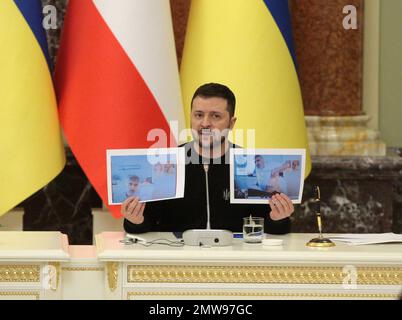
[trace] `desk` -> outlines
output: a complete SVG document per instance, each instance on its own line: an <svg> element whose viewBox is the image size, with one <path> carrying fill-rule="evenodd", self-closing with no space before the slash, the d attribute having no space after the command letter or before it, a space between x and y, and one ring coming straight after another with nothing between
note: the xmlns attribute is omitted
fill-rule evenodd
<svg viewBox="0 0 402 320"><path fill-rule="evenodd" d="M208 248L192 247L172 247L157 245L146 247L139 244L125 245L119 242L125 235L121 232L105 232L96 236L96 243L99 261L105 262L105 298L112 299L334 299L397 299L402 291L402 244L389 244L362 246L351 246L340 243L331 248L310 248L305 246L306 242L317 235L314 234L292 234L271 237L284 239L284 245L280 247L244 244L241 239L236 239L233 246ZM141 236L149 240L160 238L174 239L174 235L167 233L150 233Z"/></svg>
<svg viewBox="0 0 402 320"><path fill-rule="evenodd" d="M62 299L61 280L61 263L69 260L67 236L57 232L25 232L3 231L0 234L0 299Z"/></svg>

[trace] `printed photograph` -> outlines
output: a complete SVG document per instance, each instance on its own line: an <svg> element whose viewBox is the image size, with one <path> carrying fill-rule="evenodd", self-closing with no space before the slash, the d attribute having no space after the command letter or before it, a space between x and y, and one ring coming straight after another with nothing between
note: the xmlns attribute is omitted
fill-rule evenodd
<svg viewBox="0 0 402 320"><path fill-rule="evenodd" d="M266 203L275 193L284 193L291 199L293 203L300 203L303 190L305 154L305 149L232 149L230 157L231 175L231 203Z"/></svg>
<svg viewBox="0 0 402 320"><path fill-rule="evenodd" d="M158 149L157 153L153 150L151 155L149 149L108 150L107 155L108 159L108 180L109 204L120 204L126 199L134 196L139 198L141 202L146 202L183 197L184 189L184 166L181 165L179 159L181 152L176 148L170 149Z"/></svg>

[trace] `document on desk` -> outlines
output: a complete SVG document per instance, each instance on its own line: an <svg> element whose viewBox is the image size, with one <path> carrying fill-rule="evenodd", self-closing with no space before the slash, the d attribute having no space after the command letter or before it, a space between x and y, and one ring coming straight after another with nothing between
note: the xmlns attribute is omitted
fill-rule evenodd
<svg viewBox="0 0 402 320"><path fill-rule="evenodd" d="M152 148L148 149L131 149L107 150L107 170L108 200L110 205L114 205L119 204L129 197L138 197L141 202L155 201L176 198L181 198L184 196L185 160L185 155L184 148Z"/></svg>
<svg viewBox="0 0 402 320"><path fill-rule="evenodd" d="M350 245L364 245L373 244L394 243L398 243L398 242L402 244L402 234L388 233L369 233L365 234L341 234L334 236L330 236L329 238L334 241L344 242Z"/></svg>

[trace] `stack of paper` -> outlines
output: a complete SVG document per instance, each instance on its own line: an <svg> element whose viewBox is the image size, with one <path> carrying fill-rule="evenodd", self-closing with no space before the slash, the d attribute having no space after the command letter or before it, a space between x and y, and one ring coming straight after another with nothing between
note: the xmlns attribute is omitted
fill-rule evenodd
<svg viewBox="0 0 402 320"><path fill-rule="evenodd" d="M334 241L344 242L350 245L359 245L374 244L387 243L402 242L402 234L388 233L371 233L367 234L340 234L333 236L328 237Z"/></svg>

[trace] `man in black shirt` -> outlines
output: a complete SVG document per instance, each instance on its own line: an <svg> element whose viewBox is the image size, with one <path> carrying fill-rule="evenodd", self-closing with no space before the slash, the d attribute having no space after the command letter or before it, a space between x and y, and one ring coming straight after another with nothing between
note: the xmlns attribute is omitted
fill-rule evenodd
<svg viewBox="0 0 402 320"><path fill-rule="evenodd" d="M229 131L234 127L236 120L234 115L235 107L235 97L231 90L224 85L213 83L209 83L198 88L194 94L191 104L191 124L194 140L184 145L186 157L184 198L145 203L140 203L138 197L131 197L123 201L121 211L124 217L124 230L129 233L140 233L152 231L175 231L180 232L190 229L205 229L207 225L206 174L208 178L210 219L210 228L215 229L225 229L237 232L242 232L243 217L253 216L265 218L265 232L275 234L282 234L290 232L290 215L295 211L290 199L283 193L273 195L268 205L230 204L229 148L236 147L228 142L227 136Z"/></svg>

